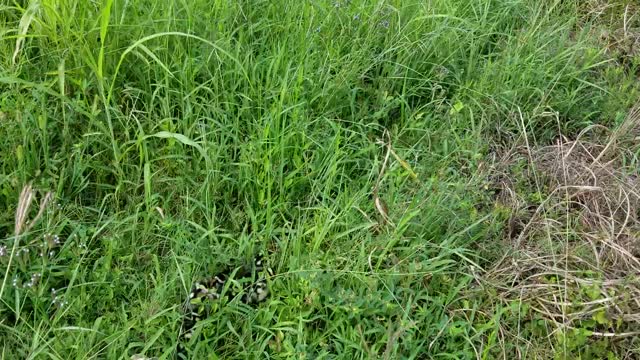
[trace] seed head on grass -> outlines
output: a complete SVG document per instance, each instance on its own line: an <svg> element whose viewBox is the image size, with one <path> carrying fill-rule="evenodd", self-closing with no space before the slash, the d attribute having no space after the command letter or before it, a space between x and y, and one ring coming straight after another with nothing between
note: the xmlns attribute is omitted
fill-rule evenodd
<svg viewBox="0 0 640 360"><path fill-rule="evenodd" d="M22 234L24 227L27 222L27 217L34 195L31 184L24 187L19 197L18 204L16 211L14 233L16 237Z"/></svg>
<svg viewBox="0 0 640 360"><path fill-rule="evenodd" d="M29 185L24 186L19 197L15 215L14 239L12 249L6 269L2 285L0 288L0 298L2 298L8 275L11 268L13 257L20 254L17 249L19 244L20 237L27 232L40 220L53 196L53 192L49 192L41 199L39 211L36 216L29 223L27 219L32 202L35 197L35 193L30 183ZM25 247L21 252L24 254L29 252L28 248Z"/></svg>

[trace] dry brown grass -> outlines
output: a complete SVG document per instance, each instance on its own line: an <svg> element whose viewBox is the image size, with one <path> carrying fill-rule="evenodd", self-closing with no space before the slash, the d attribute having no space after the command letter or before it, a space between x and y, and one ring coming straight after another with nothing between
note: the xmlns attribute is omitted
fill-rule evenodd
<svg viewBox="0 0 640 360"><path fill-rule="evenodd" d="M624 65L629 65L633 58L640 55L640 4L632 1L620 1L588 0L580 3L581 17L583 21L580 28L589 28L591 32L596 32L593 38L599 40L602 47L608 55Z"/></svg>
<svg viewBox="0 0 640 360"><path fill-rule="evenodd" d="M590 336L596 338L612 338L633 337L640 334L640 180L636 153L640 136L640 103L631 110L624 123L614 131L593 127L585 130L575 139L571 140L561 137L554 145L540 147L523 145L504 152L497 159L493 171L494 186L500 189L495 200L513 211L504 237L509 249L505 256L482 276L483 283L494 288L505 302L521 301L531 305L532 311L553 326L551 333L585 327L585 321L591 321Z"/></svg>

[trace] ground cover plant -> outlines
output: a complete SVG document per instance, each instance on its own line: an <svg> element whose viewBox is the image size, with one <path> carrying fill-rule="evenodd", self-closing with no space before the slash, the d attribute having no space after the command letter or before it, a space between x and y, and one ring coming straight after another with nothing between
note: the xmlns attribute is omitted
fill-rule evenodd
<svg viewBox="0 0 640 360"><path fill-rule="evenodd" d="M0 4L0 336L2 359L176 359L432 359L470 358L629 359L640 357L639 250L638 139L640 135L640 7L632 1L438 0L323 0L153 1L9 0ZM257 258L271 269L264 279L269 295L259 302L241 301L244 295L219 297L196 285L207 312L184 338L185 301L199 279L213 278L224 269L257 263ZM248 292L238 278L218 290Z"/></svg>

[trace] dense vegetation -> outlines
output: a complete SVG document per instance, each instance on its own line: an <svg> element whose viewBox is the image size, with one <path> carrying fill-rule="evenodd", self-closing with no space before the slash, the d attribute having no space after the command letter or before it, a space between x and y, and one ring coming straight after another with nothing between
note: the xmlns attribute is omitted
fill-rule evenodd
<svg viewBox="0 0 640 360"><path fill-rule="evenodd" d="M263 252L275 274L269 281L271 297L255 309L235 301L225 302L198 327L198 335L184 345L192 358L364 359L435 358L631 358L639 355L637 289L638 249L634 192L616 187L617 181L634 184L640 115L630 110L639 97L640 10L632 1L440 0L324 0L150 1L12 0L0 5L0 148L0 336L3 358L129 358L137 353L148 357L173 358L179 338L183 303L194 280ZM585 149L570 165L563 146ZM606 187L601 198L590 197L595 186ZM605 254L605 243L624 259ZM599 182L579 177L592 172ZM549 159L560 152L561 164Z"/></svg>

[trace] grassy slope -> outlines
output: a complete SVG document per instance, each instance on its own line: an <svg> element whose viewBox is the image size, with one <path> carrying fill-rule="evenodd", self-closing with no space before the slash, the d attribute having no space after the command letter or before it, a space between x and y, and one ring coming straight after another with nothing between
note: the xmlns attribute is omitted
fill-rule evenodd
<svg viewBox="0 0 640 360"><path fill-rule="evenodd" d="M0 129L0 242L12 250L17 199L24 184L32 182L41 195L54 190L56 200L40 223L19 239L2 293L0 331L5 357L68 358L126 358L134 353L170 357L177 341L181 303L192 280L236 258L247 260L258 250L265 250L274 272L271 300L255 311L232 302L211 316L202 329L203 340L188 346L198 359L213 351L221 358L331 358L415 357L462 358L514 353L513 346L495 341L503 309L489 297L466 298L462 290L472 285L477 267L486 264L477 249L495 240L502 224L476 174L491 143L508 141L525 130L543 143L562 131L569 134L595 122L608 122L635 100L628 76L605 67L601 51L576 26L575 9L568 5L542 5L533 0L435 1L114 1L110 8L95 1L49 1L0 6ZM394 150L418 175L417 180L392 156L380 188L395 226L376 227L376 213L371 196L384 156L384 148L375 142L389 129ZM49 233L64 240L51 256L37 256ZM27 36L13 66L12 56L21 31ZM33 273L44 274L36 287L23 288ZM543 114L557 110L560 123ZM55 296L68 303L61 307L51 302Z"/></svg>

